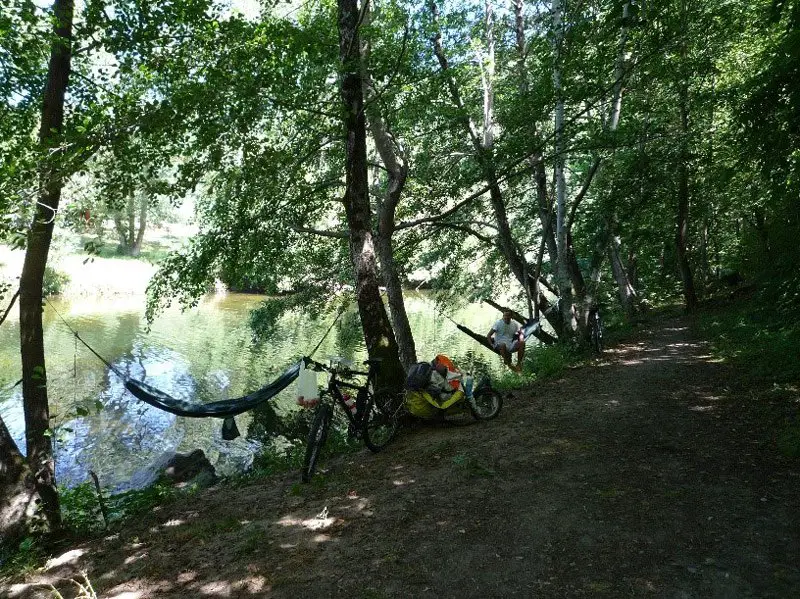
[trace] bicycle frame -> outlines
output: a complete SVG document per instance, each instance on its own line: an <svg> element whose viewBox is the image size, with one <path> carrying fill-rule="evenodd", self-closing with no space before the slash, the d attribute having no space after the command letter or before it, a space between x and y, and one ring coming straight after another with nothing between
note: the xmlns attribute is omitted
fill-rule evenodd
<svg viewBox="0 0 800 599"><path fill-rule="evenodd" d="M308 364L315 370L329 373L328 386L322 391L320 399L322 402L322 396L329 395L339 404L351 425L350 434L356 434L361 428L366 412L365 408L366 394L370 387L374 385L378 370L377 366L374 362L370 363L368 371L364 372L347 369L344 373L340 373L338 369L330 367L308 358ZM356 391L356 411L355 416L345 402L343 389L350 389ZM345 381L338 377L343 374L348 377L362 376L366 377L366 382L362 385Z"/></svg>

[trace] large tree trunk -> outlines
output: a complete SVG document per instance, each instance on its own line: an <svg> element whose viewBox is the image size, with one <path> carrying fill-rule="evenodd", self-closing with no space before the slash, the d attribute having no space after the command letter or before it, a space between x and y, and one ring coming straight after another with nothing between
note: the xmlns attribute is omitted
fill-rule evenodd
<svg viewBox="0 0 800 599"><path fill-rule="evenodd" d="M395 229L395 215L408 175L408 165L403 148L391 133L382 115L368 66L370 47L365 42L363 49L362 81L367 105L366 111L370 130L377 150L388 173L388 180L384 198L378 202L377 212L378 220L377 244L380 266L387 292L390 314L397 343L400 361L406 369L417 362L416 348L405 305L402 285L394 257L393 236ZM368 6L365 23L372 21Z"/></svg>
<svg viewBox="0 0 800 599"><path fill-rule="evenodd" d="M39 496L33 475L25 459L19 451L4 422L0 419L0 454L2 458L0 462L0 538L6 546L11 547L13 542L24 536L37 515L37 505L39 501Z"/></svg>
<svg viewBox="0 0 800 599"><path fill-rule="evenodd" d="M73 10L73 0L56 0L54 4L55 31L44 94L41 125L39 138L44 162L41 174L41 187L35 215L28 235L27 246L20 282L20 338L23 381L23 398L26 429L27 461L34 475L36 488L42 500L44 514L52 527L60 527L61 517L55 478L55 468L49 422L49 409L42 323L43 279L64 179L64 175L57 164L64 150L58 147L62 139L65 95L70 75Z"/></svg>
<svg viewBox="0 0 800 599"><path fill-rule="evenodd" d="M371 229L371 212L368 194L368 179L366 141L366 124L364 111L360 61L361 49L358 36L359 12L356 0L338 0L338 19L341 69L340 78L340 90L343 103L346 138L346 188L344 202L350 235L350 249L356 283L356 295L368 352L371 358L383 358L379 384L400 387L405 378L405 373L399 359L397 343L379 292L376 256Z"/></svg>
<svg viewBox="0 0 800 599"><path fill-rule="evenodd" d="M556 208L556 221L555 234L557 250L557 261L555 265L556 280L561 300L561 316L564 330L569 336L578 328L573 305L572 277L570 273L568 239L568 230L566 218L566 187L563 131L565 107L561 79L561 48L563 41L563 0L552 0L553 28L553 41L554 65L552 79L555 98L554 137L554 169Z"/></svg>

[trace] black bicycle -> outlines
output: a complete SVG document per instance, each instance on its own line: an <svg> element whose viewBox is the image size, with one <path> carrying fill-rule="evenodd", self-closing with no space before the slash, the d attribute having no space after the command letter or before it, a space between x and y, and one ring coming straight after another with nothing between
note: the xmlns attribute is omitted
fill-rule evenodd
<svg viewBox="0 0 800 599"><path fill-rule="evenodd" d="M602 319L601 317L599 304L594 304L590 310L588 318L589 333L590 339L590 345L593 351L598 354L601 354L604 348Z"/></svg>
<svg viewBox="0 0 800 599"><path fill-rule="evenodd" d="M319 456L325 444L333 415L333 406L338 403L342 408L348 422L348 435L361 440L372 452L380 452L396 435L403 398L387 389L377 390L376 382L381 360L375 359L365 361L364 365L368 366L368 372L355 371L341 360L332 359L328 366L307 358L305 367L328 373L329 378L327 387L320 392L320 403L316 410L310 429L302 473L302 482L309 482L315 470ZM356 378L364 377L364 384L359 384L351 380ZM355 392L355 397L351 396L350 391Z"/></svg>

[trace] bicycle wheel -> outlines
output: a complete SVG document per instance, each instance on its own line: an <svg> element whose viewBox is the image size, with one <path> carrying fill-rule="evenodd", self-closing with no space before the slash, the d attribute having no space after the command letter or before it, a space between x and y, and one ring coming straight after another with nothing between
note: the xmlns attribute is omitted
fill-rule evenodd
<svg viewBox="0 0 800 599"><path fill-rule="evenodd" d="M374 395L369 392L365 409L362 432L364 443L372 452L379 452L391 441L397 432L400 412L402 401L400 396L387 390L379 390Z"/></svg>
<svg viewBox="0 0 800 599"><path fill-rule="evenodd" d="M332 410L330 405L326 404L321 404L316 412L310 429L302 473L302 482L309 482L313 476L318 458L326 441L329 428L332 416Z"/></svg>
<svg viewBox="0 0 800 599"><path fill-rule="evenodd" d="M473 416L477 420L490 420L497 417L502 409L503 401L502 396L496 391L489 386L484 386L475 391L472 402L470 402L470 410Z"/></svg>
<svg viewBox="0 0 800 599"><path fill-rule="evenodd" d="M597 354L601 354L603 350L602 327L599 320L596 316L592 320L590 335L590 341L592 350Z"/></svg>

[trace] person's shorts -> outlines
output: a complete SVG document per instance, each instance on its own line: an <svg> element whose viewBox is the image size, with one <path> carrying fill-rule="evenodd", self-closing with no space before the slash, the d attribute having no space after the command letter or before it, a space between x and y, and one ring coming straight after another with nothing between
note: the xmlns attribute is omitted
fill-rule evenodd
<svg viewBox="0 0 800 599"><path fill-rule="evenodd" d="M516 351L519 347L519 340L515 340L512 344L509 350L511 352L512 352ZM507 348L509 344L504 341L497 343L494 344L494 349L498 351L500 351L500 346L504 344Z"/></svg>

